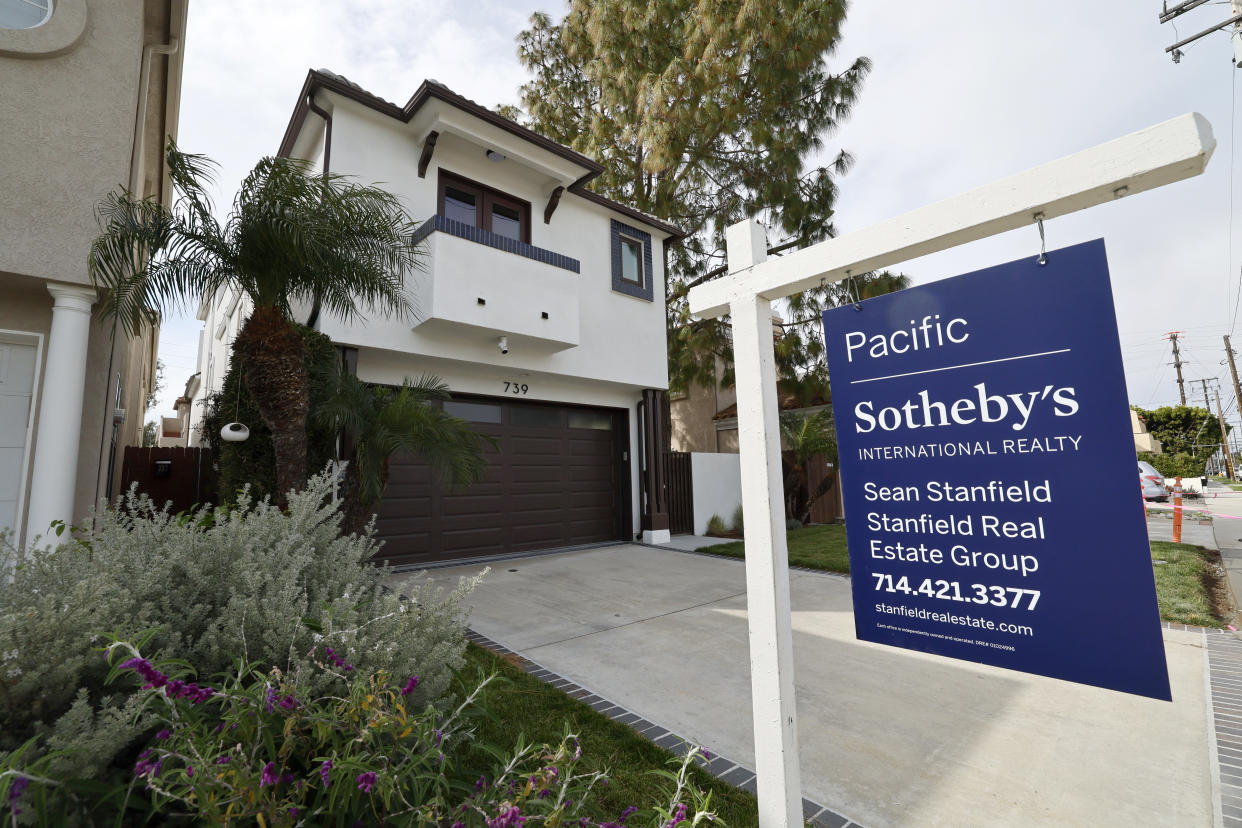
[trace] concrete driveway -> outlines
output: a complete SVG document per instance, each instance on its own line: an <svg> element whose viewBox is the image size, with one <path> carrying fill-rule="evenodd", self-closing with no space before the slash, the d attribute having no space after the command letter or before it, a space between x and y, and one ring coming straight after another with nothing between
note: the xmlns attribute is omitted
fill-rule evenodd
<svg viewBox="0 0 1242 828"><path fill-rule="evenodd" d="M796 571L791 574L803 794L865 826L1212 825L1214 796L1203 632L1164 631L1174 702L1168 703L855 641L848 578ZM471 599L473 629L660 725L753 767L744 565L739 561L633 545L498 562ZM480 566L433 570L433 579L448 583ZM1111 629L1084 629L1082 635L1124 636L1124 625Z"/></svg>

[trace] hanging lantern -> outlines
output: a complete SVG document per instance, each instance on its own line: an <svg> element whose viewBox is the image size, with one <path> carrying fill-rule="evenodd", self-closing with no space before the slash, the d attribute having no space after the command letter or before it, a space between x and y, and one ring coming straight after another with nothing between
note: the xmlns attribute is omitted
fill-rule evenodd
<svg viewBox="0 0 1242 828"><path fill-rule="evenodd" d="M232 422L225 425L221 430L221 437L224 441L231 442L238 442L245 441L249 436L250 432L247 426L239 422Z"/></svg>

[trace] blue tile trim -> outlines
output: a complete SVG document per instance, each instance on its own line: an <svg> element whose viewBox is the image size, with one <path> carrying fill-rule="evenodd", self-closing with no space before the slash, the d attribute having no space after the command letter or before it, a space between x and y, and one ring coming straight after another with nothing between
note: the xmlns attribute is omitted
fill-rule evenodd
<svg viewBox="0 0 1242 828"><path fill-rule="evenodd" d="M653 286L652 247L650 234L634 227L612 219L610 233L612 290L648 301L653 301ZM639 286L621 279L621 235L642 241L644 253L644 263L643 284Z"/></svg>
<svg viewBox="0 0 1242 828"><path fill-rule="evenodd" d="M415 242L420 242L433 232L438 231L537 261L546 264L580 274L580 262L576 259L525 243L518 241L439 215L435 215L425 221L415 232L413 237Z"/></svg>

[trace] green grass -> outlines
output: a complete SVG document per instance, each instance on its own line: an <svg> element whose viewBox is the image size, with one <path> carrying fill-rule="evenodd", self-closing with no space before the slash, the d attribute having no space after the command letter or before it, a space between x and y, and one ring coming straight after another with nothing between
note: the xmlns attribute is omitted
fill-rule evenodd
<svg viewBox="0 0 1242 828"><path fill-rule="evenodd" d="M1204 581L1206 564L1210 560L1211 552L1201 547L1169 542L1155 541L1151 543L1152 561L1161 560L1166 563L1154 565L1158 602L1162 620L1206 627L1223 627L1222 623L1214 617L1210 600Z"/></svg>
<svg viewBox="0 0 1242 828"><path fill-rule="evenodd" d="M493 716L479 721L479 735L484 742L511 751L520 733L525 735L526 742L559 744L567 726L580 737L583 753L597 769L608 770L610 785L595 788L587 815L599 821L614 821L628 805L636 805L645 811L657 801L656 794L666 801L672 783L647 772L653 769L675 770L675 765L667 764L674 755L561 691L529 675L489 651L469 644L465 674L481 670L486 674L496 671L503 680L487 687L486 706ZM757 802L752 795L718 780L700 769L694 768L694 782L700 789L711 792L712 809L732 828L757 825Z"/></svg>
<svg viewBox="0 0 1242 828"><path fill-rule="evenodd" d="M849 564L844 525L816 525L788 531L787 536L790 565L849 574ZM698 551L738 558L744 558L744 542L739 541L700 548Z"/></svg>
<svg viewBox="0 0 1242 828"><path fill-rule="evenodd" d="M1151 544L1153 560L1165 560L1166 564L1154 565L1158 601L1162 619L1185 624L1218 628L1224 625L1212 615L1211 602L1204 582L1205 564L1211 554L1208 550L1195 546L1156 541ZM821 570L849 574L849 564L844 525L822 525L787 531L790 564ZM744 557L744 543L740 541L702 548L698 551L738 558Z"/></svg>

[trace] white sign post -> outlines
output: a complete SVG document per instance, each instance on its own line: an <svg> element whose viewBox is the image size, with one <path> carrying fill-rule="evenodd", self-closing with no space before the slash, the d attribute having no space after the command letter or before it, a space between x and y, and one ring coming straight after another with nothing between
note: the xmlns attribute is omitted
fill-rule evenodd
<svg viewBox="0 0 1242 828"><path fill-rule="evenodd" d="M747 516L746 561L752 703L760 827L793 828L803 823L794 691L792 633L771 302L813 287L932 253L1202 174L1215 146L1210 125L1200 114L1191 113L864 229L767 261L766 231L757 221L741 222L726 229L729 274L689 291L690 312L703 319L730 313L733 331L743 508Z"/></svg>

